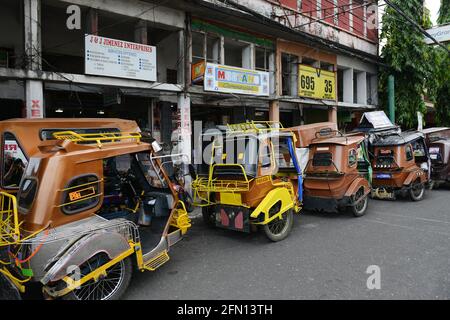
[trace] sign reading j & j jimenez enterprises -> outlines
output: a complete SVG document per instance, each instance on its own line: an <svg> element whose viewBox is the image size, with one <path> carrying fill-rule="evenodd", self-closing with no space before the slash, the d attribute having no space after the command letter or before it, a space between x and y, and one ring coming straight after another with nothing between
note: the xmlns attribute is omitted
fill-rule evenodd
<svg viewBox="0 0 450 320"><path fill-rule="evenodd" d="M336 100L336 85L335 72L328 71L320 69L305 65L299 65L299 96L302 97L319 99L330 100Z"/></svg>
<svg viewBox="0 0 450 320"><path fill-rule="evenodd" d="M106 76L141 80L152 81L156 81L157 76L156 63L156 47L135 43L92 35L85 35L85 74Z"/></svg>
<svg viewBox="0 0 450 320"><path fill-rule="evenodd" d="M207 63L205 71L204 82L204 91L212 91L226 93L231 93L264 96L269 96L269 72L264 72L234 67Z"/></svg>

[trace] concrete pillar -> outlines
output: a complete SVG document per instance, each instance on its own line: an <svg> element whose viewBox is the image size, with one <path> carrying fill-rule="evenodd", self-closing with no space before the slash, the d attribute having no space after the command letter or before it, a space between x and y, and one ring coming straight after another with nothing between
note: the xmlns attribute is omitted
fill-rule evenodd
<svg viewBox="0 0 450 320"><path fill-rule="evenodd" d="M218 41L218 46L219 60L219 64L225 64L225 40L224 36L220 36L220 37Z"/></svg>
<svg viewBox="0 0 450 320"><path fill-rule="evenodd" d="M353 103L354 99L353 74L353 69L351 68L343 71L343 100L344 102Z"/></svg>
<svg viewBox="0 0 450 320"><path fill-rule="evenodd" d="M87 13L86 20L86 32L87 34L98 35L98 12L96 9L90 8Z"/></svg>
<svg viewBox="0 0 450 320"><path fill-rule="evenodd" d="M372 75L371 77L370 75L371 86L371 90L370 94L371 102L372 105L378 105L378 79L377 75Z"/></svg>
<svg viewBox="0 0 450 320"><path fill-rule="evenodd" d="M337 107L335 106L328 108L328 121L330 122L337 123Z"/></svg>
<svg viewBox="0 0 450 320"><path fill-rule="evenodd" d="M192 64L193 60L192 55L192 33L190 23L188 24L187 22L186 31L186 37L185 41L186 41L185 49L184 49L186 53L185 70L184 74L185 76L185 83L191 85L191 80Z"/></svg>
<svg viewBox="0 0 450 320"><path fill-rule="evenodd" d="M276 65L277 63L276 54L275 52L271 52L269 56L269 71L270 75L269 82L269 93L272 95L276 94L276 85L277 87L276 78L277 70Z"/></svg>
<svg viewBox="0 0 450 320"><path fill-rule="evenodd" d="M43 118L45 115L44 108L43 85L43 81L33 80L26 80L25 83L26 110L26 117L31 119L36 118Z"/></svg>
<svg viewBox="0 0 450 320"><path fill-rule="evenodd" d="M212 51L213 59L215 63L219 63L220 65L221 47L221 42L220 37L213 42Z"/></svg>
<svg viewBox="0 0 450 320"><path fill-rule="evenodd" d="M24 27L25 53L27 60L27 69L34 70L41 70L42 66L41 61L42 61L41 56L42 52L41 43L41 0L24 0Z"/></svg>
<svg viewBox="0 0 450 320"><path fill-rule="evenodd" d="M184 80L185 82L185 69L186 71L185 64L185 35L184 30L180 30L179 32L178 30L178 57L180 57L178 62L177 69L177 83L181 85L185 85Z"/></svg>
<svg viewBox="0 0 450 320"><path fill-rule="evenodd" d="M279 101L277 100L272 100L271 102L270 100L269 111L269 121L272 121L279 122L280 120Z"/></svg>
<svg viewBox="0 0 450 320"><path fill-rule="evenodd" d="M357 86L357 103L366 105L367 103L367 73L365 72L359 72L356 74Z"/></svg>
<svg viewBox="0 0 450 320"><path fill-rule="evenodd" d="M41 30L41 0L24 0L24 45L27 64L26 65L26 69L33 70L42 70L42 65ZM25 92L25 96L26 118L44 118L44 105L43 82L38 80L26 80L24 88Z"/></svg>
<svg viewBox="0 0 450 320"><path fill-rule="evenodd" d="M147 45L148 43L148 36L147 21L143 20L139 20L136 24L135 26L134 33L134 40L135 42Z"/></svg>
<svg viewBox="0 0 450 320"><path fill-rule="evenodd" d="M255 69L255 45L253 44L249 44L249 45L245 47L242 51L242 67L248 69Z"/></svg>
<svg viewBox="0 0 450 320"><path fill-rule="evenodd" d="M191 163L192 151L191 138L192 134L191 121L191 115L190 111L191 107L191 103L190 96L181 92L178 96L178 109L180 113L180 129L178 142L180 146L178 151L187 155L190 163Z"/></svg>
<svg viewBox="0 0 450 320"><path fill-rule="evenodd" d="M291 60L290 69L291 76L290 83L290 96L298 96L298 86L299 88L298 80L299 72L298 74L299 68L298 61L298 57L296 57L292 62Z"/></svg>

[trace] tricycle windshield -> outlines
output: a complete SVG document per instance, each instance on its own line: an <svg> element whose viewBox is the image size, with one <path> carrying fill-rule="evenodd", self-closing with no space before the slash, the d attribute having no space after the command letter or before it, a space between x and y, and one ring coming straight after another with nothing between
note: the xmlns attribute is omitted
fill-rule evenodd
<svg viewBox="0 0 450 320"><path fill-rule="evenodd" d="M382 148L377 151L376 156L376 166L379 166L384 167L382 166L390 167L396 164L395 156L395 152L393 149L387 148Z"/></svg>
<svg viewBox="0 0 450 320"><path fill-rule="evenodd" d="M234 135L226 137L222 142L218 139L214 141L212 154L213 160L216 164L234 164L241 165L244 169L247 175L256 177L258 161L258 151L259 141L257 137L252 135ZM261 157L266 158L266 154Z"/></svg>

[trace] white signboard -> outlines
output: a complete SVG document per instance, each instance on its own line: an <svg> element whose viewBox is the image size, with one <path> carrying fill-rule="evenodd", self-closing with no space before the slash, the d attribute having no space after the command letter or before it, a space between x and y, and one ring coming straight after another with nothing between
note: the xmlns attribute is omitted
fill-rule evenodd
<svg viewBox="0 0 450 320"><path fill-rule="evenodd" d="M207 63L205 70L204 81L204 91L211 91L227 93L232 93L265 96L269 96L269 72L264 72L234 67Z"/></svg>
<svg viewBox="0 0 450 320"><path fill-rule="evenodd" d="M360 123L361 125L364 121L368 121L375 129L392 127L393 125L392 123L387 116L384 111L375 111L371 112L368 112L364 113L361 119Z"/></svg>
<svg viewBox="0 0 450 320"><path fill-rule="evenodd" d="M439 26L425 31L429 34L439 42L446 42L450 41L450 24L446 24L448 25ZM435 42L428 37L425 37L425 42L428 44L435 44Z"/></svg>
<svg viewBox="0 0 450 320"><path fill-rule="evenodd" d="M157 76L156 63L156 47L135 43L92 35L85 35L85 74L108 76L150 81L156 81Z"/></svg>

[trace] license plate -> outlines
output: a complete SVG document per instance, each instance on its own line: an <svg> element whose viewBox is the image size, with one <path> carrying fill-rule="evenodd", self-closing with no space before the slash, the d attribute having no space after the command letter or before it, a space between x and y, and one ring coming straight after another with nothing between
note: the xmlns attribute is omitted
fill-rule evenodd
<svg viewBox="0 0 450 320"><path fill-rule="evenodd" d="M376 178L381 179L388 179L392 178L392 175L390 174L376 174Z"/></svg>

